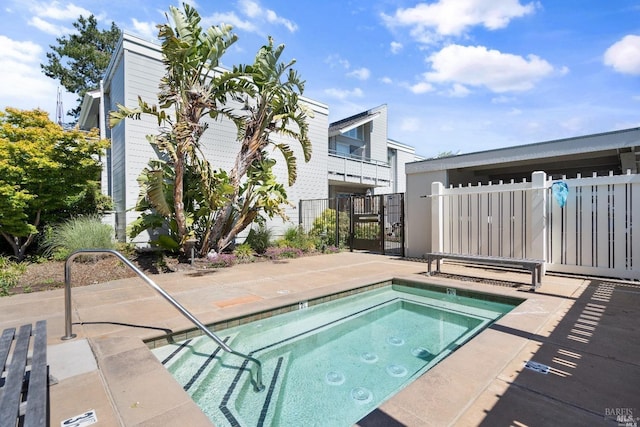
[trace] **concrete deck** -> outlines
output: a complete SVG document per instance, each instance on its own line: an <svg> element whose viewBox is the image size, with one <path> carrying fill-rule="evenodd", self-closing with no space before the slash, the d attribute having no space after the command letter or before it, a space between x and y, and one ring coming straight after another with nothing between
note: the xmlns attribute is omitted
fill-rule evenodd
<svg viewBox="0 0 640 427"><path fill-rule="evenodd" d="M529 292L530 273L447 264L443 275L426 277L426 263L360 253L342 253L275 262L256 263L200 272L193 271L152 276L155 281L207 325L373 283L400 278L526 298L525 302L360 421L359 426L462 426L629 425L640 424L640 287L637 283L577 277L545 276L537 293ZM51 426L94 409L99 426L211 426L210 422L142 342L192 328L189 322L139 278L76 288L72 288L73 330L79 337L68 341L59 340L64 334L64 290L57 290L0 298L0 329L47 319L50 373L58 382L50 387ZM529 359L550 366L550 373L544 374L523 368ZM91 268L81 263L72 268ZM480 284L470 278L485 278Z"/></svg>

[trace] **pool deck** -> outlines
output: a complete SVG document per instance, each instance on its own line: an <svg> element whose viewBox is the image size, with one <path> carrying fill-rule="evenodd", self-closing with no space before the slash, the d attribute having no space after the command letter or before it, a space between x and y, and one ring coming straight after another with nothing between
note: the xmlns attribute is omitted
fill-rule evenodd
<svg viewBox="0 0 640 427"><path fill-rule="evenodd" d="M156 275L151 277L206 325L394 278L400 278L525 298L525 302L385 403L357 424L362 427L385 426L544 426L549 425L580 426L640 425L640 283L593 278L546 275L537 293L529 292L530 273L487 268L475 268L447 262L442 275L427 277L425 263L372 254L347 252L284 261L237 265L230 268ZM144 341L191 328L191 323L138 277L72 289L73 340L64 341L64 293L62 289L0 298L0 330L46 319L49 345L47 357L55 383L50 386L50 424L57 427L63 421L94 409L98 421L95 426L211 426L210 422L150 352ZM547 374L524 368L529 360L550 366ZM73 269L88 267L75 263ZM480 283L469 278L485 278Z"/></svg>

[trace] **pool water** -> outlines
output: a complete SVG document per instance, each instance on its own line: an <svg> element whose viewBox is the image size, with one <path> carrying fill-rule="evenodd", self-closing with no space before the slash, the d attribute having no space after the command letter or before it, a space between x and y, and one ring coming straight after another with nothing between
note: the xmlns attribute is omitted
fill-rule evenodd
<svg viewBox="0 0 640 427"><path fill-rule="evenodd" d="M241 358L221 352L215 343L206 336L152 350L209 417L216 426L351 426L382 403L515 306L516 302L511 304L398 285L392 285L217 332L233 349L254 356L263 363L263 380L267 389L259 393L254 391L248 368L253 367Z"/></svg>

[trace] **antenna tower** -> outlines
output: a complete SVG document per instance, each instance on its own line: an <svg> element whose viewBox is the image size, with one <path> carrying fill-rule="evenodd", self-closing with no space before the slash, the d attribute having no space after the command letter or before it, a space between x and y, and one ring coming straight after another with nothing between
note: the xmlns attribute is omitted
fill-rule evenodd
<svg viewBox="0 0 640 427"><path fill-rule="evenodd" d="M58 87L57 98L56 113L56 117L57 123L61 126L63 126L63 108L62 97L60 87Z"/></svg>

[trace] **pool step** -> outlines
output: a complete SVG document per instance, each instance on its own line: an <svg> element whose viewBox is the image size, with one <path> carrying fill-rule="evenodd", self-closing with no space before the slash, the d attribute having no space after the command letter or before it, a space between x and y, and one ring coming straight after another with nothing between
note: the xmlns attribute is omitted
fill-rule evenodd
<svg viewBox="0 0 640 427"><path fill-rule="evenodd" d="M259 427L274 425L274 418L277 414L279 397L285 381L291 356L291 352L286 352L275 358L270 358L262 361L265 386L265 390L257 393L249 382L247 374L243 374L243 379L235 389L229 389L230 393L223 398L220 408L230 425L255 426ZM221 424L216 422L217 426Z"/></svg>
<svg viewBox="0 0 640 427"><path fill-rule="evenodd" d="M154 352L163 365L169 370L179 384L181 384L186 391L190 393L192 389L196 389L202 381L204 381L212 370L216 369L216 365L220 364L224 351L214 342L204 335L193 339L187 340L183 342L168 346L161 351ZM224 336L223 341L228 344L233 341L234 336Z"/></svg>

